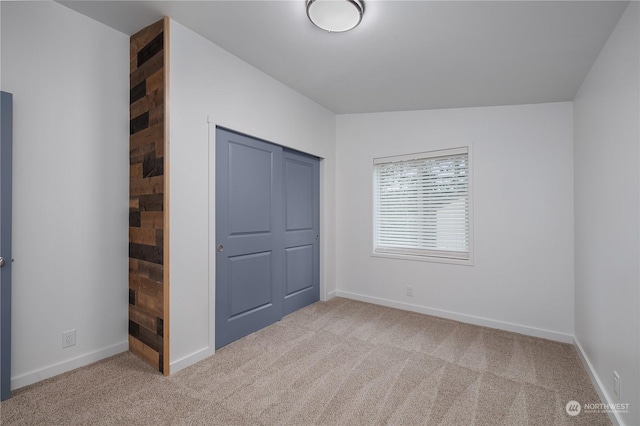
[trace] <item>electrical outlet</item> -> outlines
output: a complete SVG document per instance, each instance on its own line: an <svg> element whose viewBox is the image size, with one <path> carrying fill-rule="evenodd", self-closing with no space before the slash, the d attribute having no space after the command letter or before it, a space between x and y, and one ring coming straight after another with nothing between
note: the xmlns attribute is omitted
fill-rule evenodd
<svg viewBox="0 0 640 426"><path fill-rule="evenodd" d="M614 372L614 393L618 400L619 398L620 400L621 387L621 383L619 374L615 371Z"/></svg>
<svg viewBox="0 0 640 426"><path fill-rule="evenodd" d="M407 286L406 289L406 295L410 297L413 297L414 293L414 288L410 286Z"/></svg>
<svg viewBox="0 0 640 426"><path fill-rule="evenodd" d="M76 345L76 331L75 329L67 331L63 332L62 336L63 338L62 343L62 347L65 348Z"/></svg>

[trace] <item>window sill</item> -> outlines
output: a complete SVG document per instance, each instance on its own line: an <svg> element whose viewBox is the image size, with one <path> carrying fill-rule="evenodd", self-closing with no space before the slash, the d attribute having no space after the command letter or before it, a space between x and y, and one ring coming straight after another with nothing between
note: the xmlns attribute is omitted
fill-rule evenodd
<svg viewBox="0 0 640 426"><path fill-rule="evenodd" d="M474 265L472 257L469 259L460 259L443 257L429 256L423 256L402 254L384 253L379 253L373 252L370 257L376 257L394 259L438 263L452 264L466 266L472 266Z"/></svg>

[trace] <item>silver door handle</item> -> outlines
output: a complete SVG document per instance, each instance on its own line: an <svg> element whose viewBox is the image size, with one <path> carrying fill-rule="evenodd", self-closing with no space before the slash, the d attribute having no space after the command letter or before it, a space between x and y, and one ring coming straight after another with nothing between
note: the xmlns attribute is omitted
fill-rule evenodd
<svg viewBox="0 0 640 426"><path fill-rule="evenodd" d="M223 245L218 245L217 247L217 251L219 252L223 252Z"/></svg>
<svg viewBox="0 0 640 426"><path fill-rule="evenodd" d="M0 268L6 265L4 264L6 263L4 258L2 257L0 257Z"/></svg>

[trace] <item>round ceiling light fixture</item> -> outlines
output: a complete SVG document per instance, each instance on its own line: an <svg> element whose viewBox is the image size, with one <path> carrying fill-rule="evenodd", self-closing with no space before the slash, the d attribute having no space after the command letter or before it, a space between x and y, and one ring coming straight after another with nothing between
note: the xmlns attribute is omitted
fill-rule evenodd
<svg viewBox="0 0 640 426"><path fill-rule="evenodd" d="M318 27L329 32L343 32L351 30L360 24L364 11L364 4L362 0L306 0L306 9L309 20Z"/></svg>

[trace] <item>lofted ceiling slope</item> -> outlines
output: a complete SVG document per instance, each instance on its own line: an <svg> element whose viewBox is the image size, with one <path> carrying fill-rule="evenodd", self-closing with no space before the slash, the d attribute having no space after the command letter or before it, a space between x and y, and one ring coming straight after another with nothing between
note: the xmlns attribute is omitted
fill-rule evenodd
<svg viewBox="0 0 640 426"><path fill-rule="evenodd" d="M256 1L59 1L66 6L129 35L166 15L337 114L522 104L571 101L628 3L613 1L424 1L368 0L362 24L351 32L338 34L326 33L313 26L306 17L304 0Z"/></svg>

